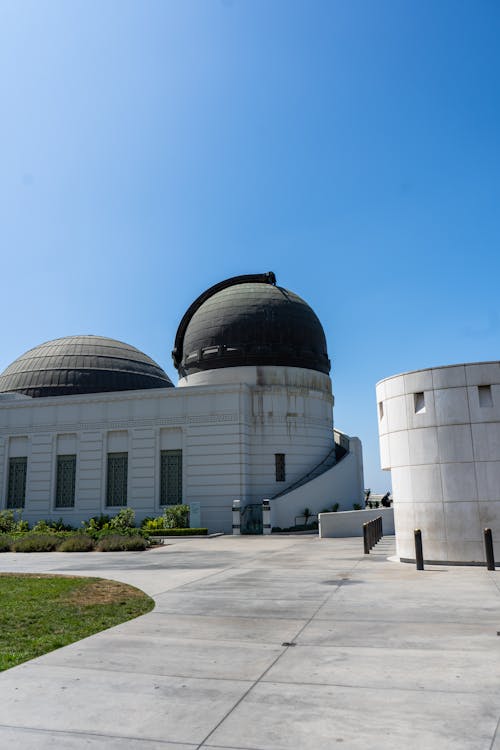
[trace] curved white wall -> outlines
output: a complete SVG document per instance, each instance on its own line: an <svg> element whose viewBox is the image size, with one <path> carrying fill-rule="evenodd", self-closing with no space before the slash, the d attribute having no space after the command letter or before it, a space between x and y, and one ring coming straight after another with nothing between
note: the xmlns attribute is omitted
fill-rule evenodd
<svg viewBox="0 0 500 750"><path fill-rule="evenodd" d="M494 535L496 558L500 557L500 361L449 366L411 372L385 379L376 385L382 469L391 469L398 557L402 559L415 559L413 529L422 529L424 558L429 561L469 563L484 561L483 528L490 527Z"/></svg>

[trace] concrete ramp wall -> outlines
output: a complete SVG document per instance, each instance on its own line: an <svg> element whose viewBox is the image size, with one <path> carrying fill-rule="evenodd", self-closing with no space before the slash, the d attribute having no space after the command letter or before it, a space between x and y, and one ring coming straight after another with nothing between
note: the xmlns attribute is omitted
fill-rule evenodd
<svg viewBox="0 0 500 750"><path fill-rule="evenodd" d="M338 501L340 509L352 509L353 503L364 503L364 497L362 452L361 443L358 438L349 438L350 452L336 464L322 474L303 485L277 498L271 499L271 525L285 528L293 526L295 517L301 515L306 506L314 514L319 513L326 507L330 507Z"/></svg>
<svg viewBox="0 0 500 750"><path fill-rule="evenodd" d="M364 523L382 515L383 531L384 535L394 535L394 513L392 507L356 511L352 511L332 513L321 513L319 517L319 534L320 538L334 538L357 537L363 534L362 528Z"/></svg>

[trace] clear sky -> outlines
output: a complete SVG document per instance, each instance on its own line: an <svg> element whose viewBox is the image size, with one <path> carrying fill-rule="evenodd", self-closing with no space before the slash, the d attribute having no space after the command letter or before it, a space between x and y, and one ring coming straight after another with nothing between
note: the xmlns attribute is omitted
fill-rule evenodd
<svg viewBox="0 0 500 750"><path fill-rule="evenodd" d="M61 335L96 333L127 341L154 357L176 382L170 355L178 322L191 301L208 286L234 274L275 271L279 283L306 298L324 323L332 365L336 425L364 441L365 486L385 492L391 476L379 470L375 381L405 370L466 361L500 359L500 5L497 0L283 0L0 0L0 224L1 324L0 371L28 348Z"/></svg>

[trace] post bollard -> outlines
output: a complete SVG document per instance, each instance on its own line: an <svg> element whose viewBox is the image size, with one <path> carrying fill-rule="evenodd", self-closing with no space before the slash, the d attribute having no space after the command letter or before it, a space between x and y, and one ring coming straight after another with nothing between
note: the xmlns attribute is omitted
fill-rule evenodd
<svg viewBox="0 0 500 750"><path fill-rule="evenodd" d="M233 535L241 535L241 523L240 504L240 500L234 500L232 506L232 531Z"/></svg>
<svg viewBox="0 0 500 750"><path fill-rule="evenodd" d="M263 499L262 504L262 509L263 531L263 535L267 535L271 534L272 527L271 524L271 514L270 503L269 499Z"/></svg>
<svg viewBox="0 0 500 750"><path fill-rule="evenodd" d="M422 535L420 529L415 529L414 532L415 546L416 570L424 570L424 564L422 544Z"/></svg>
<svg viewBox="0 0 500 750"><path fill-rule="evenodd" d="M364 523L363 526L363 536L364 550L364 554L369 554L370 550L369 546L369 542L368 533L369 535L368 523Z"/></svg>
<svg viewBox="0 0 500 750"><path fill-rule="evenodd" d="M495 568L494 549L493 544L492 533L490 528L484 528L484 542L485 548L487 569L494 572Z"/></svg>

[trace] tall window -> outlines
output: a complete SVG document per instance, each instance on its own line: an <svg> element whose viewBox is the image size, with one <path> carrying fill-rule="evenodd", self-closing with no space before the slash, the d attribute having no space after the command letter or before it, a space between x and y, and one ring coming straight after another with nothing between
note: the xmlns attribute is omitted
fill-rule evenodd
<svg viewBox="0 0 500 750"><path fill-rule="evenodd" d="M126 451L121 453L108 453L107 464L107 485L106 504L109 506L123 506L127 505L128 462L128 455Z"/></svg>
<svg viewBox="0 0 500 750"><path fill-rule="evenodd" d="M178 504L182 503L182 450L161 450L160 492L160 505Z"/></svg>
<svg viewBox="0 0 500 750"><path fill-rule="evenodd" d="M75 488L76 466L76 455L57 455L56 489L55 508L69 508L74 507L75 501Z"/></svg>
<svg viewBox="0 0 500 750"><path fill-rule="evenodd" d="M275 455L275 465L276 481L284 482L286 478L285 469L285 454L279 453Z"/></svg>
<svg viewBox="0 0 500 750"><path fill-rule="evenodd" d="M12 509L25 507L26 482L27 468L27 457L16 457L9 459L8 488L7 503L7 507Z"/></svg>

